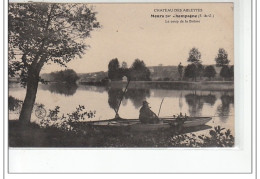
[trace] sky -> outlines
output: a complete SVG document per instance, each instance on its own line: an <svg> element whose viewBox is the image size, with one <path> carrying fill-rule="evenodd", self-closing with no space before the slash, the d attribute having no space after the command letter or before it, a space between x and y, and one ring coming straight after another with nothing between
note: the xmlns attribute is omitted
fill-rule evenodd
<svg viewBox="0 0 260 179"><path fill-rule="evenodd" d="M86 39L86 44L91 46L81 58L76 58L67 64L68 68L75 70L78 73L85 73L101 71L107 71L109 61L114 58L118 58L120 63L126 61L129 68L133 62L137 58L144 61L147 66L156 66L160 64L165 66L172 65L177 66L180 62L184 65L188 64L187 60L189 52L193 47L197 48L201 53L201 60L204 65L215 64L215 59L219 48L223 48L227 51L230 64L234 64L234 35L233 12L233 3L175 3L125 4L127 3L115 4L92 4L97 13L97 19L100 23L102 28L91 32L91 37ZM171 17L176 14L181 15L207 15L211 14L211 17L205 17L199 18L200 23L165 23L165 20L186 20L182 18ZM42 73L61 70L65 68L52 64L43 66ZM174 9L182 10L182 12L157 12L162 9ZM151 15L164 15L164 17L158 18L152 18ZM188 9L188 11L201 11L199 12L183 12L184 9ZM169 18L165 18L166 15L172 15ZM185 18L189 21L191 19Z"/></svg>

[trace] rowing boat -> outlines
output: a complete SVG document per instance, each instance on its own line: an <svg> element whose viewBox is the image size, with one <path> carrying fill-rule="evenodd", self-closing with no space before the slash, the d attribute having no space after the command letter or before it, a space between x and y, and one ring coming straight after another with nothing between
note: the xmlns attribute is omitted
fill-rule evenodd
<svg viewBox="0 0 260 179"><path fill-rule="evenodd" d="M185 118L160 118L160 122L159 123L151 124L144 124L139 121L139 119L130 119L116 118L107 120L93 121L83 121L75 122L74 121L73 126L79 126L84 127L89 126L103 128L116 128L129 129L132 131L152 131L156 130L174 128L178 127L185 128L200 126L204 125L212 119L211 117L187 117Z"/></svg>
<svg viewBox="0 0 260 179"><path fill-rule="evenodd" d="M183 127L193 127L203 125L210 121L213 118L209 117L186 117L188 118L184 118L183 121ZM163 118L164 122L171 124L172 123L174 124L176 121L178 124L178 121L182 122L182 119L179 120L175 118L176 119L164 119Z"/></svg>

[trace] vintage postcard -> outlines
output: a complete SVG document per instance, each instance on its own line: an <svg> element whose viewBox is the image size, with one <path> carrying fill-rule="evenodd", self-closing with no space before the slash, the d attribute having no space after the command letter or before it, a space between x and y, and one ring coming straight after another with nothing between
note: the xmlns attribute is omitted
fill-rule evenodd
<svg viewBox="0 0 260 179"><path fill-rule="evenodd" d="M10 3L8 9L8 132L8 139L9 147L71 147L90 148L94 147L107 148L138 148L142 147L157 148L166 148L185 147L193 148L204 147L234 147L235 143L234 68L234 20L233 3L78 3Z"/></svg>

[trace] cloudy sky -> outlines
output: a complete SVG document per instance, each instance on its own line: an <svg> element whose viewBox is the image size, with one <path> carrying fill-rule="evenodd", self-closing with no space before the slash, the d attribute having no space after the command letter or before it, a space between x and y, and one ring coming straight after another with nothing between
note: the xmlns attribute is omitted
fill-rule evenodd
<svg viewBox="0 0 260 179"><path fill-rule="evenodd" d="M201 53L201 59L204 64L215 64L214 60L219 48L224 48L228 53L232 65L233 63L233 55L234 51L233 36L234 31L233 22L233 3L227 3L168 3L161 4L158 3L154 4L93 4L97 13L97 19L102 26L102 28L92 32L90 38L86 39L86 44L91 46L86 52L81 59L76 59L68 63L68 67L79 73L84 73L100 71L107 71L107 67L110 60L114 58L118 58L120 62L126 61L129 67L136 58L143 60L147 66L154 66L159 64L168 65L178 65L180 61L183 65L187 65L187 61L189 50L194 47L198 48ZM200 23L165 23L166 18L151 18L151 14L158 15L196 15L214 15L214 17L200 18ZM155 9L189 9L201 9L202 12L155 12ZM42 73L61 70L61 67L54 65L45 65ZM166 20L178 20L175 18L171 17ZM190 20L188 17L186 20Z"/></svg>

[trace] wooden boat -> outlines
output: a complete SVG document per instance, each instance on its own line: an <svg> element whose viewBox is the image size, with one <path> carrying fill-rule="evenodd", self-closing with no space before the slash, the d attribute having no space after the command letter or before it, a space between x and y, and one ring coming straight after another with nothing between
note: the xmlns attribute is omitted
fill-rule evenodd
<svg viewBox="0 0 260 179"><path fill-rule="evenodd" d="M163 118L164 122L171 124L173 124L177 122L177 124L183 122L183 127L191 127L203 125L210 121L213 118L209 117L186 117L188 118L181 119L179 120L175 118L176 119L164 119Z"/></svg>
<svg viewBox="0 0 260 179"><path fill-rule="evenodd" d="M159 118L162 120L158 123L154 124L144 124L139 121L139 119L128 119L118 118L106 120L94 121L86 121L74 122L71 126L76 126L87 127L87 126L103 128L116 128L129 129L132 131L153 131L163 129L175 128L177 127L186 128L200 126L204 125L212 119L211 117L187 117L185 118Z"/></svg>

